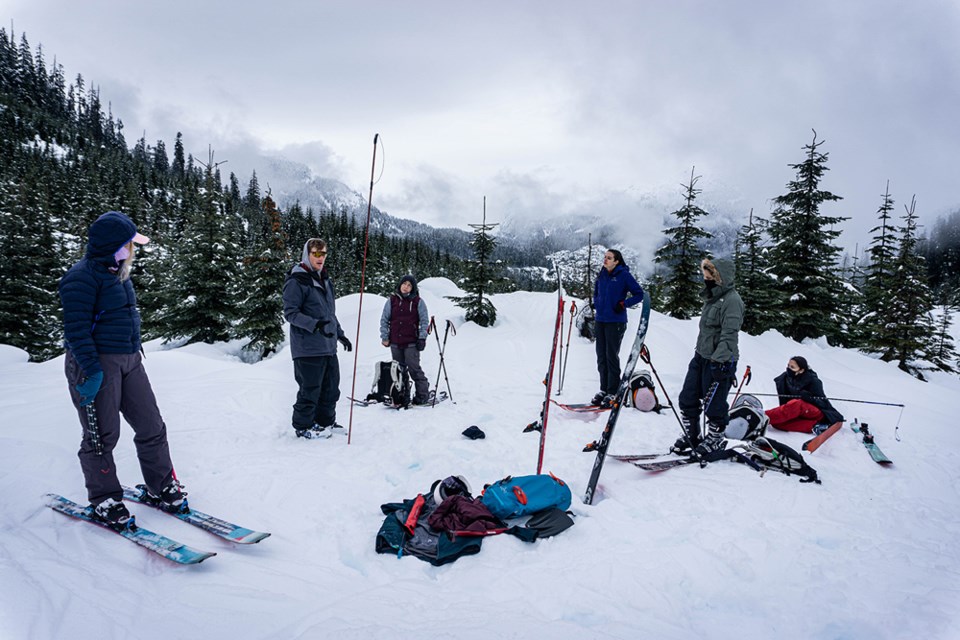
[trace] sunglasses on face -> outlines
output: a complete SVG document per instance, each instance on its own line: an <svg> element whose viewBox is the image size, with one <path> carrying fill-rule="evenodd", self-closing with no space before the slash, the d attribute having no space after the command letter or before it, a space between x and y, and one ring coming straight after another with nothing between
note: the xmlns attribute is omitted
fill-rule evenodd
<svg viewBox="0 0 960 640"><path fill-rule="evenodd" d="M323 250L325 251L314 251L310 252L310 255L317 258L326 257L327 255L327 251Z"/></svg>

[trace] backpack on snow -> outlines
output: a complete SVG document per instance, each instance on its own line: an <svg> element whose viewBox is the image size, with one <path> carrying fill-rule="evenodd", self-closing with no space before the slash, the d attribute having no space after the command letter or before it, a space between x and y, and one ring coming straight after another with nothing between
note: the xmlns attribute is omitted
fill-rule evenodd
<svg viewBox="0 0 960 640"><path fill-rule="evenodd" d="M742 394L736 400L730 410L728 422L725 433L726 437L739 440L752 441L764 435L770 422L764 411L763 406L759 399L750 394Z"/></svg>
<svg viewBox="0 0 960 640"><path fill-rule="evenodd" d="M817 472L805 462L801 454L785 444L769 438L761 436L750 442L744 454L756 462L785 474L803 476L800 481L805 483L810 482L821 484Z"/></svg>
<svg viewBox="0 0 960 640"><path fill-rule="evenodd" d="M640 411L660 413L663 408L655 392L655 387L650 372L646 370L638 370L632 376L630 382L630 388L625 401L626 406L631 406Z"/></svg>
<svg viewBox="0 0 960 640"><path fill-rule="evenodd" d="M534 475L513 477L509 476L486 487L482 495L482 501L494 516L502 519L518 517L535 513L551 508L557 508L564 511L571 506L571 491L563 481L550 474L548 475Z"/></svg>
<svg viewBox="0 0 960 640"><path fill-rule="evenodd" d="M396 361L380 362L375 365L374 379L371 392L366 399L401 408L410 405L412 392L410 375L406 366Z"/></svg>

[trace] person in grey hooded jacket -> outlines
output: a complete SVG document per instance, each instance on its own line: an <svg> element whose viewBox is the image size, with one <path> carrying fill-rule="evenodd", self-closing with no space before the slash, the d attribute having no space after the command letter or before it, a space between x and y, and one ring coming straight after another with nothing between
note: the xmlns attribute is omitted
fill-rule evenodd
<svg viewBox="0 0 960 640"><path fill-rule="evenodd" d="M419 295L416 279L413 275L406 275L401 278L396 291L385 302L380 321L380 333L382 346L390 348L392 359L407 367L415 386L414 405L428 404L431 399L429 392L429 382L420 364L420 354L425 348L429 322L429 316L426 304Z"/></svg>
<svg viewBox="0 0 960 640"><path fill-rule="evenodd" d="M701 295L704 299L695 353L689 364L678 402L687 435L678 439L671 450L677 453L689 453L692 446L703 457L725 448L726 442L723 436L729 419L727 396L736 374L736 368L739 357L738 338L744 315L744 303L734 287L734 266L731 260L718 260L714 262L706 258L701 264L705 287ZM701 442L700 413L706 414L709 429L706 437Z"/></svg>
<svg viewBox="0 0 960 640"><path fill-rule="evenodd" d="M336 403L340 395L339 387L340 375L337 348L338 341L349 352L353 348L336 317L334 285L324 266L327 255L327 244L323 239L311 238L304 244L301 262L288 271L283 288L283 313L290 326L290 343L296 381L299 387L296 402L293 406L292 425L297 436L309 439L330 437L334 428L343 428L336 423Z"/></svg>

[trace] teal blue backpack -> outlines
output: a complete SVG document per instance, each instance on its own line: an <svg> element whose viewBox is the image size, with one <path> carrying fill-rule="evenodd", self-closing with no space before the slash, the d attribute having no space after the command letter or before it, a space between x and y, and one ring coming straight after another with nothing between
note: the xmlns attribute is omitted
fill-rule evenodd
<svg viewBox="0 0 960 640"><path fill-rule="evenodd" d="M563 481L550 474L513 477L509 476L485 488L481 500L494 516L502 519L519 517L552 508L557 508L564 511L571 506L571 491Z"/></svg>

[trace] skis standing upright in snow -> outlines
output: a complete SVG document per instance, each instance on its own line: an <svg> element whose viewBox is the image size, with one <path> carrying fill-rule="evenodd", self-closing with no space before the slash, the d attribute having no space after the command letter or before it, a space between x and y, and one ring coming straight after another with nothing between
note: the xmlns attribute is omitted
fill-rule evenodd
<svg viewBox="0 0 960 640"><path fill-rule="evenodd" d="M540 474L542 470L545 442L551 395L559 337L561 329L564 304L562 282L560 271L555 262L554 267L557 273L558 301L557 312L551 352L545 379L545 395L542 407L539 427L540 435L538 458L536 473Z"/></svg>
<svg viewBox="0 0 960 640"><path fill-rule="evenodd" d="M584 497L585 504L592 504L599 478L610 442L623 402L630 387L630 381L640 356L649 324L651 303L649 293L645 291L640 321L629 357L624 367L619 385L612 404L609 416L596 447L597 455Z"/></svg>

